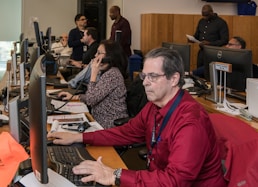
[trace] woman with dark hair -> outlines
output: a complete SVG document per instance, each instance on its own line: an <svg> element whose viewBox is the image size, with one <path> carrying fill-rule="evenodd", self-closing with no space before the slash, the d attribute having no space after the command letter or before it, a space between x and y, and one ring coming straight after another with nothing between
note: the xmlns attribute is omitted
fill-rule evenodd
<svg viewBox="0 0 258 187"><path fill-rule="evenodd" d="M62 92L58 95L61 97L64 96L62 100L67 100L71 98L74 100L79 100L86 103L87 105L91 107L91 112L95 120L106 129L113 127L113 121L118 118L128 117L127 111L126 100L126 88L124 82L124 76L126 76L127 58L119 44L113 41L109 40L103 40L100 44L94 59L92 60L91 65L91 70L90 81L88 85L87 90L85 94L76 95L72 97L70 93L66 92Z"/></svg>

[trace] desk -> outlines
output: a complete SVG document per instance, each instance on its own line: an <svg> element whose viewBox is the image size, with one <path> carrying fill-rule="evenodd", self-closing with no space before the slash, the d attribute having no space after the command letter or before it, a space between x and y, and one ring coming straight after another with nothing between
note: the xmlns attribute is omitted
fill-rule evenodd
<svg viewBox="0 0 258 187"><path fill-rule="evenodd" d="M96 159L100 156L102 156L103 159L102 160L103 163L113 168L122 168L127 169L127 167L115 150L113 147L109 146L86 146L86 148L92 156ZM3 127L0 127L0 133L4 132L9 132L9 130L10 130L8 125L4 125ZM88 116L91 114L85 114ZM89 119L90 121L90 118Z"/></svg>
<svg viewBox="0 0 258 187"><path fill-rule="evenodd" d="M222 113L226 114L230 116L233 116L233 115L226 113L225 113L221 111L216 109L216 104L208 100L203 97L193 96L196 100L197 101L205 108L208 113ZM254 128L258 131L258 122L245 120L245 119L239 116L234 116L234 117L238 118L242 120ZM239 102L238 100L234 100L234 102Z"/></svg>

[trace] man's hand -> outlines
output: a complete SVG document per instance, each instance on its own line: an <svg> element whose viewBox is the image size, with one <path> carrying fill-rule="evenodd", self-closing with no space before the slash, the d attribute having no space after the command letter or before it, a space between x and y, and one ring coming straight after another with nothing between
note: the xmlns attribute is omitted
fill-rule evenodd
<svg viewBox="0 0 258 187"><path fill-rule="evenodd" d="M87 160L82 162L78 165L73 168L73 172L76 174L83 174L87 175L80 180L83 182L85 182L94 181L104 185L115 185L115 176L113 173L115 170L103 164L101 160L102 158L103 157L99 157L96 161Z"/></svg>
<svg viewBox="0 0 258 187"><path fill-rule="evenodd" d="M59 93L58 96L60 98L62 98L62 100L70 100L73 95L68 92L63 92L63 91ZM73 97L73 99L74 99L74 98Z"/></svg>
<svg viewBox="0 0 258 187"><path fill-rule="evenodd" d="M205 45L210 45L210 42L205 40L204 40L202 41L201 41L200 45L199 43L200 47L203 47Z"/></svg>
<svg viewBox="0 0 258 187"><path fill-rule="evenodd" d="M55 132L51 133L48 133L47 138L54 139L53 142L54 144L69 145L75 143L81 143L83 140L82 134L80 133L78 134L66 132Z"/></svg>

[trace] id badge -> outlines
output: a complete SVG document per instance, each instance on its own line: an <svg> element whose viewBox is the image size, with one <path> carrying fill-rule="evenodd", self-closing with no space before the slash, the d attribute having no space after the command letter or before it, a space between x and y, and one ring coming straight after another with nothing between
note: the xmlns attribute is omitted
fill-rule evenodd
<svg viewBox="0 0 258 187"><path fill-rule="evenodd" d="M83 51L86 52L87 50L87 46L83 46Z"/></svg>

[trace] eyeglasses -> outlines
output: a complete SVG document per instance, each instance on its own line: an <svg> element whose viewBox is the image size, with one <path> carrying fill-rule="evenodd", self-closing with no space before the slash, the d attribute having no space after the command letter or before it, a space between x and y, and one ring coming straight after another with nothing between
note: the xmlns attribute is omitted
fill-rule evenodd
<svg viewBox="0 0 258 187"><path fill-rule="evenodd" d="M85 18L81 18L83 19L79 19L79 21L84 21L88 19Z"/></svg>
<svg viewBox="0 0 258 187"><path fill-rule="evenodd" d="M166 76L166 74L160 74L152 73L148 73L146 74L141 72L140 74L139 72L139 76L141 80L143 80L147 77L148 80L152 82L153 82L157 81L159 77Z"/></svg>
<svg viewBox="0 0 258 187"><path fill-rule="evenodd" d="M97 51L96 54L98 55L103 54L107 54L104 52Z"/></svg>

